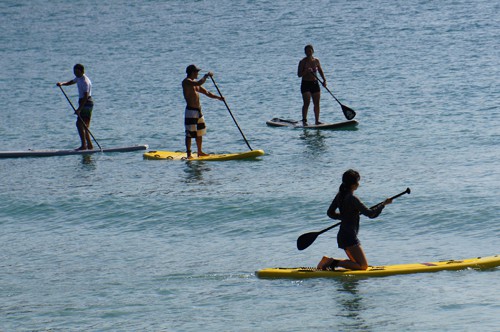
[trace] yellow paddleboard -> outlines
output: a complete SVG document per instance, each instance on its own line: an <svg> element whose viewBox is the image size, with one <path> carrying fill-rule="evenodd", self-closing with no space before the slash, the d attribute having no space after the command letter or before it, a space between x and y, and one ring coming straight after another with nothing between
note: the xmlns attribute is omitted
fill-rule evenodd
<svg viewBox="0 0 500 332"><path fill-rule="evenodd" d="M228 160L249 159L264 155L264 150L252 150L250 151L237 153L219 154L209 154L208 156L204 156L198 157L195 152L192 155L193 158L188 160L191 161L224 161ZM149 151L143 154L144 159L159 160L182 160L187 161L187 156L186 152L159 151Z"/></svg>
<svg viewBox="0 0 500 332"><path fill-rule="evenodd" d="M358 276L362 277L383 276L402 274L407 274L429 272L433 272L445 270L459 270L468 268L479 269L483 269L496 267L500 265L500 255L481 257L459 260L448 260L444 261L420 263L380 266L371 266L366 270L354 270L340 269L332 271L325 271L310 267L282 268L266 268L255 272L258 278L290 278L294 279L313 278L328 278L346 276Z"/></svg>

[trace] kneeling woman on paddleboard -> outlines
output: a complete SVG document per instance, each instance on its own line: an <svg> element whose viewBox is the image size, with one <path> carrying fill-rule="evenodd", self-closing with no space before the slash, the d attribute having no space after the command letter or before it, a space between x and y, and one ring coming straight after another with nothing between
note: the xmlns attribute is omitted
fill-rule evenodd
<svg viewBox="0 0 500 332"><path fill-rule="evenodd" d="M357 171L350 169L343 174L342 183L339 188L339 191L332 202L327 212L328 216L333 219L341 220L340 228L337 237L338 248L344 249L349 259L347 260L338 260L330 257L324 256L316 268L325 270L340 267L353 270L365 270L369 267L367 260L357 235L359 230L359 215L362 214L370 218L375 218L380 215L385 205L392 203L392 199L387 199L379 205L370 209L363 204L359 198L354 195L354 191L359 187L360 176ZM339 212L335 212L338 208Z"/></svg>

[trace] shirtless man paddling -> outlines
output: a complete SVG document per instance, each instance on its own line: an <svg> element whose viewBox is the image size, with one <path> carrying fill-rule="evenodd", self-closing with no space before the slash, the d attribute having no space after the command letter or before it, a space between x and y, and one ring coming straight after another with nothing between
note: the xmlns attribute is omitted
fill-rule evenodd
<svg viewBox="0 0 500 332"><path fill-rule="evenodd" d="M202 86L206 81L209 76L213 76L213 72L209 72L203 76L200 80L197 80L200 69L193 64L187 67L186 70L187 77L182 82L183 94L186 101L185 118L185 132L186 136L185 141L188 159L192 159L191 150L191 139L195 137L197 148L197 152L198 156L204 156L209 155L202 151L202 138L206 133L206 127L199 98L199 92L211 98L223 101L223 97L214 94L208 91Z"/></svg>

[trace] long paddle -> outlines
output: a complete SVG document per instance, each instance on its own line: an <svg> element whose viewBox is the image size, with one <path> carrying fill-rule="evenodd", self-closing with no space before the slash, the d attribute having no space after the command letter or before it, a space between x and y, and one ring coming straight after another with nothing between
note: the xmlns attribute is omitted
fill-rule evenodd
<svg viewBox="0 0 500 332"><path fill-rule="evenodd" d="M247 145L250 150L253 151L253 150L250 145L246 138L237 122L230 109L217 84L211 75L209 75L219 94L223 100L225 105L238 129Z"/></svg>
<svg viewBox="0 0 500 332"><path fill-rule="evenodd" d="M96 139L87 126L83 120L80 116L76 111L76 109L61 86L59 86L60 89L64 95L74 111L77 115L80 121L91 136L95 142L98 146L101 151L103 150L102 148Z"/></svg>
<svg viewBox="0 0 500 332"><path fill-rule="evenodd" d="M297 239L297 246L298 250L303 250L310 246L316 239L319 235L341 224L341 222L339 222L335 224L318 232L311 232L303 234ZM409 187L405 191L398 194L390 198L392 200L401 196L405 194L410 194L411 191ZM382 202L381 202L372 207L371 208L371 209L375 208L380 205L384 203Z"/></svg>
<svg viewBox="0 0 500 332"><path fill-rule="evenodd" d="M312 73L316 78L330 94L337 102L341 106L343 113L346 118L346 119L351 120L356 116L356 112L350 108L342 104L324 84L324 82L319 79L319 78L314 71Z"/></svg>

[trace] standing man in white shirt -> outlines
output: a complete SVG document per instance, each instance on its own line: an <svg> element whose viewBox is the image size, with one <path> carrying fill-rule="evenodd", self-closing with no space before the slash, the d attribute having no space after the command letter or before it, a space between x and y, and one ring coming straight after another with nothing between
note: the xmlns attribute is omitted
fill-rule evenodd
<svg viewBox="0 0 500 332"><path fill-rule="evenodd" d="M81 141L81 146L76 150L92 150L93 146L88 128L89 128L94 104L91 96L92 84L89 78L85 74L85 70L83 64L76 64L73 69L73 71L76 77L72 80L65 82L58 82L56 86L67 86L77 84L79 95L78 108L76 111L77 116L78 116L76 124Z"/></svg>

